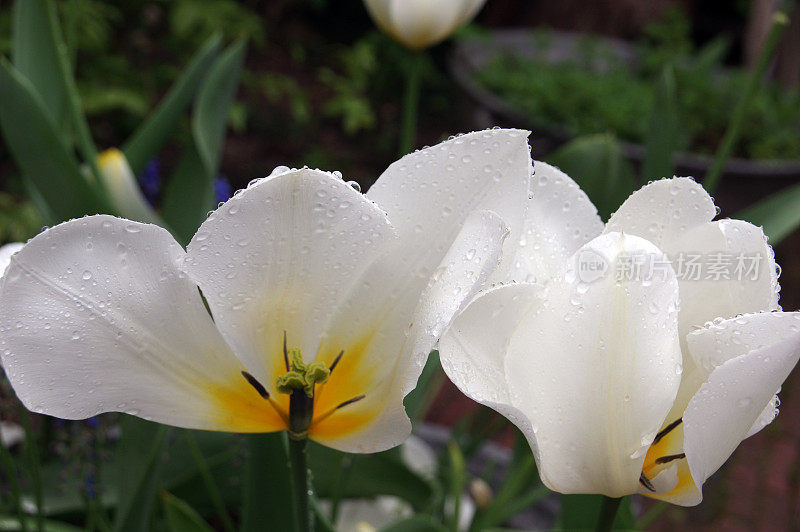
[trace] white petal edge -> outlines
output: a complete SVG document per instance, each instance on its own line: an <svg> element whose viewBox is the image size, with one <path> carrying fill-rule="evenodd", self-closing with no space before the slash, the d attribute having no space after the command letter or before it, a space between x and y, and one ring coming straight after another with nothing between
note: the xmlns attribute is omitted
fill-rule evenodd
<svg viewBox="0 0 800 532"><path fill-rule="evenodd" d="M24 243L11 243L0 247L0 278L2 278L3 274L10 263L12 255L13 255L24 247Z"/></svg>
<svg viewBox="0 0 800 532"><path fill-rule="evenodd" d="M562 275L567 261L579 248L602 233L604 225L595 207L588 197L572 179L559 169L540 161L534 161L529 193L531 197L528 204L524 228L511 264L511 269L505 281L545 283L552 278Z"/></svg>

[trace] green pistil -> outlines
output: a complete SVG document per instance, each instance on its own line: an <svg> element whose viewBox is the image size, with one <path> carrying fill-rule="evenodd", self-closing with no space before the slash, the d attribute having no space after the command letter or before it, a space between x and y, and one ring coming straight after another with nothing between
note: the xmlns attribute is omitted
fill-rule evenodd
<svg viewBox="0 0 800 532"><path fill-rule="evenodd" d="M303 360L300 349L292 349L288 351L288 358L290 365L290 370L286 373L276 379L276 387L279 393L291 395L294 391L302 389L308 398L313 398L315 385L325 383L330 376L330 371L322 362L313 362L306 365Z"/></svg>

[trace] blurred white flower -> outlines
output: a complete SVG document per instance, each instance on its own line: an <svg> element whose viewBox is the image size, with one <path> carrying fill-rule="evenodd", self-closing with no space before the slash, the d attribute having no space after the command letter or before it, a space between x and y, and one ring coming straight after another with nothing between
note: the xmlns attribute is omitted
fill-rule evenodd
<svg viewBox="0 0 800 532"><path fill-rule="evenodd" d="M415 50L424 49L445 39L457 29L471 20L479 11L486 0L364 0L367 9L376 24L389 35L409 48Z"/></svg>
<svg viewBox="0 0 800 532"><path fill-rule="evenodd" d="M97 166L113 204L121 216L142 222L160 224L158 217L147 201L138 184L137 180L124 155L121 151L115 148L110 148L101 153L97 159Z"/></svg>
<svg viewBox="0 0 800 532"><path fill-rule="evenodd" d="M11 243L0 247L0 277L2 277L11 260L11 256L22 248L25 245L22 243Z"/></svg>
<svg viewBox="0 0 800 532"><path fill-rule="evenodd" d="M777 413L777 391L800 357L800 313L779 312L776 264L762 230L742 220L713 220L717 214L712 199L699 184L685 177L656 181L635 192L604 225L588 198L569 177L549 165L535 162L525 234L513 259L514 268L503 284L477 295L438 343L442 364L449 377L465 394L507 416L525 433L537 460L543 483L561 493L597 493L617 497L637 492L684 506L699 504L704 482L725 462L741 441L770 423Z"/></svg>

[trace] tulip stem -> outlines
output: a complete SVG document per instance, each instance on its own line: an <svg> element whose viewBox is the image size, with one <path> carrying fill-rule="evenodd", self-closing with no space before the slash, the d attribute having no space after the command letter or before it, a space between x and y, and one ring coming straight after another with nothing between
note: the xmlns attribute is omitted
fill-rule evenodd
<svg viewBox="0 0 800 532"><path fill-rule="evenodd" d="M297 528L298 532L313 532L313 520L312 507L310 503L310 495L312 490L307 462L307 438L299 439L289 438L289 455L291 464Z"/></svg>
<svg viewBox="0 0 800 532"><path fill-rule="evenodd" d="M607 532L612 530L622 498L615 498L603 496L600 512L595 530L598 532Z"/></svg>
<svg viewBox="0 0 800 532"><path fill-rule="evenodd" d="M411 152L415 145L422 75L424 60L424 56L423 52L414 52L405 73L406 75L406 82L404 103L399 152L400 157Z"/></svg>

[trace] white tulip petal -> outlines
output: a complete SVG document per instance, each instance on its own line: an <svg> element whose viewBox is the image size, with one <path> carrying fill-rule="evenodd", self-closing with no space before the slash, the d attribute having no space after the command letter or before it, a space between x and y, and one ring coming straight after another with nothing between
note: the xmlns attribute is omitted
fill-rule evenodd
<svg viewBox="0 0 800 532"><path fill-rule="evenodd" d="M622 262L637 256L663 257L660 251L648 241L635 236L614 233L597 237L574 255L564 277L550 282L543 304L526 315L511 343L506 360L506 374L515 406L531 420L540 457L539 468L543 482L561 493L601 493L611 496L620 496L637 492L645 454L671 406L679 383L680 351L677 330L677 310L678 288L674 272L668 267L656 282L638 278L618 281L615 274ZM608 268L599 278L586 279L584 267L590 256L595 262L604 261Z"/></svg>
<svg viewBox="0 0 800 532"><path fill-rule="evenodd" d="M11 261L11 256L23 248L24 244L22 243L11 243L0 247L0 279Z"/></svg>
<svg viewBox="0 0 800 532"><path fill-rule="evenodd" d="M507 280L545 284L549 279L563 275L567 260L582 246L600 234L604 226L594 206L586 195L572 179L558 169L540 161L535 161L530 187L530 196L524 228L515 257L511 262L511 270Z"/></svg>
<svg viewBox="0 0 800 532"><path fill-rule="evenodd" d="M670 254L674 242L678 241L684 233L694 227L711 221L716 215L716 209L712 199L702 187L691 178L681 177L654 181L633 193L608 220L604 233L621 232L646 238L666 253Z"/></svg>
<svg viewBox="0 0 800 532"><path fill-rule="evenodd" d="M385 331L381 329L388 326L395 328L395 324L377 321L378 327L362 351L362 357L370 362L369 372L373 375L371 381L379 385L362 391L367 397L312 429L311 435L316 441L337 449L349 452L374 452L395 446L408 436L411 426L402 403L403 399L414 387L429 353L459 311L481 286L499 261L507 227L496 214L486 211L478 211L467 218L460 233L432 277L429 285L421 295L416 309L401 328L401 334L408 336L399 342L387 342L386 338L396 338L395 330ZM333 403L346 399L357 390L350 385L340 387L333 378L324 386L323 397ZM340 336L360 337L358 321L349 325L343 321L333 323L327 343ZM370 416L376 417L374 421L364 422ZM348 361L346 354L341 363Z"/></svg>
<svg viewBox="0 0 800 532"><path fill-rule="evenodd" d="M494 129L461 135L432 147L417 151L392 164L369 190L366 196L384 208L405 245L388 258L397 279L417 277L417 282L401 306L412 309L419 293L448 250L469 213L482 209L496 212L509 227L511 232L504 246L504 259L492 280L503 281L522 234L527 206L525 199L528 192L532 168L526 131ZM387 279L380 282L393 286L398 282Z"/></svg>
<svg viewBox="0 0 800 532"><path fill-rule="evenodd" d="M780 404L780 400L776 394L764 409L755 422L748 431L744 438L747 439L760 431L768 425L771 424L779 413L778 407Z"/></svg>
<svg viewBox="0 0 800 532"><path fill-rule="evenodd" d="M97 159L97 165L107 190L117 211L122 215L142 222L155 223L158 218L152 208L148 203L138 184L137 180L124 155L119 149L111 148L100 154Z"/></svg>
<svg viewBox="0 0 800 532"><path fill-rule="evenodd" d="M281 420L245 382L240 372L243 368L218 333L203 304L196 287L179 269L186 253L165 229L108 216L93 216L61 224L37 236L13 257L0 289L0 352L7 375L19 397L29 409L68 419L80 419L108 411L121 411L171 425L216 430L267 431L281 428Z"/></svg>
<svg viewBox="0 0 800 532"><path fill-rule="evenodd" d="M383 212L339 178L325 172L303 169L289 171L261 180L236 195L213 213L201 226L188 247L185 270L202 289L220 331L240 358L263 385L273 391L275 378L285 372L282 350L285 333L289 348L300 348L306 363L319 358L332 359L342 348L352 356L352 337L346 345L338 345L333 355L318 352L321 339L331 317L363 272L396 238Z"/></svg>
<svg viewBox="0 0 800 532"><path fill-rule="evenodd" d="M698 489L728 458L743 439L751 432L773 399L774 395L800 358L800 313L762 313L735 318L696 332L690 335L690 347L697 358L718 361L728 358L714 369L710 376L690 402L683 416L684 432L684 448L693 479ZM696 351L708 349L708 337L713 339L714 350L721 351L705 357ZM742 343L727 341L738 330Z"/></svg>
<svg viewBox="0 0 800 532"><path fill-rule="evenodd" d="M536 455L536 445L531 423L524 413L514 407L505 373L505 359L512 336L525 315L536 305L540 305L542 288L538 285L525 283L496 286L477 295L457 317L440 340L438 347L442 366L449 379L467 396L475 401L491 408L506 417L522 430Z"/></svg>

